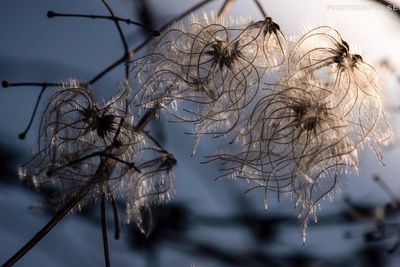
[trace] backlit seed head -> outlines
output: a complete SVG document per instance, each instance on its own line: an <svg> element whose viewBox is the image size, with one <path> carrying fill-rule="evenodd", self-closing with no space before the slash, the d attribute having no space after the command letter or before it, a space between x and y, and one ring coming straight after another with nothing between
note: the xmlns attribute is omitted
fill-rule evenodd
<svg viewBox="0 0 400 267"><path fill-rule="evenodd" d="M139 93L135 97L137 103L141 106L147 108L156 106L165 108L179 120L193 122L195 126L194 133L199 137L204 134L212 134L216 136L222 136L230 132L234 126L239 123L244 109L249 105L257 94L261 78L270 68L278 66L285 59L285 39L278 25L269 18L264 21L250 23L244 19L238 20L225 20L209 14L202 17L193 17L185 23L174 25L156 41L151 53L143 58L136 61L135 75L141 82Z"/></svg>
<svg viewBox="0 0 400 267"><path fill-rule="evenodd" d="M109 100L99 104L94 97L92 89L81 85L76 80L71 80L53 94L46 106L40 126L39 141L39 151L20 171L21 176L30 177L35 187L52 187L55 191L53 201L56 208L69 200L84 188L88 188L88 192L79 204L80 207L88 201L98 199L100 195L115 198L121 198L127 205L126 214L133 214L133 209L136 216L135 220L140 228L141 213L137 212L141 207L159 203L166 203L172 196L172 169L174 164L169 164L165 167L167 152L159 148L145 133L137 131L133 123L135 119L129 107L131 100L129 84L124 82L116 95Z"/></svg>

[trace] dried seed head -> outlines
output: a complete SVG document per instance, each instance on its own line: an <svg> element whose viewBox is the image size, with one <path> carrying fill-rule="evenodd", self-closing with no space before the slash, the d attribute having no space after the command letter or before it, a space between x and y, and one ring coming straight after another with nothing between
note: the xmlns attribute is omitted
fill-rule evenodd
<svg viewBox="0 0 400 267"><path fill-rule="evenodd" d="M264 96L255 106L248 120L247 127L243 128L238 138L242 141L242 152L235 154L223 153L213 156L212 160L219 159L228 164L225 170L227 176L238 177L254 183L252 188L264 188L266 194L271 191L281 195L290 195L294 197L299 214L304 221L303 233L305 238L308 219L313 215L316 221L316 214L320 199L331 198L340 191L340 178L351 172L357 172L359 163L358 156L361 149L366 146L373 147L379 155L381 146L391 133L386 123L386 118L382 109L379 97L351 91L357 87L347 87L349 98L343 96L343 92L337 88L333 89L329 85L325 86L321 81L311 76L305 76L289 79L284 78L281 83L267 89ZM378 123L381 119L384 123Z"/></svg>
<svg viewBox="0 0 400 267"><path fill-rule="evenodd" d="M167 168L160 165L167 152L159 149L156 144L143 133L137 131L132 124L134 119L128 105L131 100L129 93L130 89L128 83L123 83L120 90L114 97L102 104L98 103L94 97L91 89L80 85L76 80L70 80L49 99L40 125L39 142L39 152L26 164L25 169L21 169L20 174L31 178L36 187L43 187L50 186L56 190L53 200L56 208L69 200L83 188L89 187L88 193L78 206L84 205L88 200L96 200L103 194L109 197L119 198L128 203L126 213L132 215L132 209L137 211L143 206L148 206L155 203L168 201L172 195L172 164ZM140 226L140 212L136 212L136 220Z"/></svg>
<svg viewBox="0 0 400 267"><path fill-rule="evenodd" d="M247 107L257 94L262 75L272 67L277 66L276 62L285 59L285 44L283 35L280 31L278 25L268 18L264 21L252 23L241 21L231 21L206 15L202 17L193 17L188 21L180 25L174 25L156 41L151 54L135 62L137 76L141 82L141 88L135 99L138 104L147 108L160 106L166 109L180 120L194 122L195 126L194 132L198 137L204 134L213 134L219 137L228 133L240 122L243 110ZM281 53L275 53L278 49Z"/></svg>

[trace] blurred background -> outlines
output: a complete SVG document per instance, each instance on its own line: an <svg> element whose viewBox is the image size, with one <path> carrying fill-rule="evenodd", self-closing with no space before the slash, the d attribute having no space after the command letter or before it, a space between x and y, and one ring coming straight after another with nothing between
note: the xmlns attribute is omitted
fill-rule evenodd
<svg viewBox="0 0 400 267"><path fill-rule="evenodd" d="M400 266L400 218L399 214L400 196L399 165L400 147L398 135L400 103L400 1L362 0L260 0L267 12L287 35L301 35L308 26L328 25L336 27L346 41L380 72L385 93L385 100L395 132L395 139L392 145L383 151L385 166L379 164L373 152L366 151L361 158L359 174L343 178L342 196L334 201L323 201L317 224L310 223L306 244L301 243L302 221L297 219L293 200L272 201L268 210L264 211L262 190L244 194L248 186L240 181L228 180L215 180L221 166L201 164L205 156L224 146L212 139L202 141L195 156L190 156L194 140L181 125L168 123L168 119L162 116L147 127L178 161L175 171L175 198L170 204L156 208L154 212L154 226L149 238L142 235L133 224L123 226L120 240L113 240L114 222L109 222L111 262L113 266L299 266ZM79 18L47 18L46 13L50 10L65 13L108 15L107 11L99 0L38 0L1 0L0 5L0 79L16 82L57 82L73 78L83 81L89 80L123 55L123 48L114 24L110 21ZM48 203L49 192L36 190L25 185L17 176L18 166L27 161L37 149L38 127L41 109L25 141L17 138L29 122L40 88L28 87L0 88L0 263L13 254L40 229L44 226L54 213ZM104 265L99 211L99 205L94 204L81 212L67 217L21 260L15 266L100 266ZM139 21L156 29L200 1L188 0L108 0L118 17ZM124 66L119 66L95 85L100 98L105 98L115 92L124 76ZM253 0L235 0L227 15L251 17L254 21L263 19ZM131 49L143 41L149 33L142 29L131 25L122 25ZM225 1L214 0L200 9L197 13L217 11ZM373 177L381 177L378 183Z"/></svg>

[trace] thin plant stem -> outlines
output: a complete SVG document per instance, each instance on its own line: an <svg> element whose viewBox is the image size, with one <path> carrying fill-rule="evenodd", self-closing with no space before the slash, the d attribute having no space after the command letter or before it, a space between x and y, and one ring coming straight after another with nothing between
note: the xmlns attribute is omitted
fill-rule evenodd
<svg viewBox="0 0 400 267"><path fill-rule="evenodd" d="M229 11L233 4L233 0L225 0L224 4L223 5L219 11L218 13L218 17L222 17L226 16L226 15Z"/></svg>
<svg viewBox="0 0 400 267"><path fill-rule="evenodd" d="M63 85L60 83L39 82L20 82L16 83L5 80L2 81L2 86L3 88L16 87L25 87L29 86L40 87L58 87Z"/></svg>
<svg viewBox="0 0 400 267"><path fill-rule="evenodd" d="M36 101L31 117L27 126L25 130L19 134L19 139L25 139L26 135L31 127L33 120L35 116L41 99L46 88L47 87L43 86Z"/></svg>
<svg viewBox="0 0 400 267"><path fill-rule="evenodd" d="M117 240L119 240L120 236L120 223L118 209L116 201L114 197L114 196L111 195L111 200L113 211L114 222L115 226L114 225L115 229L114 238Z"/></svg>
<svg viewBox="0 0 400 267"><path fill-rule="evenodd" d="M101 217L102 233L103 245L104 255L105 265L106 267L110 267L111 266L110 259L109 251L108 232L107 220L106 203L106 197L104 193L105 192L102 192L101 197Z"/></svg>
<svg viewBox="0 0 400 267"><path fill-rule="evenodd" d="M110 163L102 159L98 168L96 172L87 184L66 203L61 210L57 212L47 224L40 230L36 233L34 237L30 239L27 243L2 265L2 267L9 267L13 265L35 246L38 242L42 240L49 232L56 225L77 205L90 191L94 185L100 181L104 181L108 177L111 175L112 168L110 165Z"/></svg>
<svg viewBox="0 0 400 267"><path fill-rule="evenodd" d="M254 0L255 3L261 13L264 18L267 18L268 16L264 8L260 2L259 0Z"/></svg>
<svg viewBox="0 0 400 267"><path fill-rule="evenodd" d="M127 24L128 25L135 25L141 27L146 30L155 34L156 34L160 31L151 28L143 24L129 19L123 18L116 16L95 15L87 14L80 14L60 13L52 11L48 11L47 15L49 18L58 17L69 17L80 18L99 19L110 20L122 22Z"/></svg>
<svg viewBox="0 0 400 267"><path fill-rule="evenodd" d="M33 238L28 241L27 243L2 265L2 267L7 267L12 266L20 259L48 234L48 232L62 220L89 192L93 184L89 183L84 187L60 210L56 213L53 217L40 231L35 234Z"/></svg>
<svg viewBox="0 0 400 267"><path fill-rule="evenodd" d="M86 84L91 85L95 83L99 80L109 72L121 64L126 60L127 55L125 55L123 56L112 64L103 70L92 79Z"/></svg>
<svg viewBox="0 0 400 267"><path fill-rule="evenodd" d="M152 108L146 111L146 112L140 120L135 127L136 130L140 132L143 131L143 130L147 125L155 116L157 112L158 108Z"/></svg>
<svg viewBox="0 0 400 267"><path fill-rule="evenodd" d="M130 71L129 62L131 58L131 54L129 51L129 47L127 41L123 32L120 24L118 20L113 20L118 32L122 42L124 51L124 56L126 61L125 68L125 78L128 79L129 79L129 75ZM101 0L101 1L104 5L110 14L112 18L115 18L116 16L114 12L111 7L106 0Z"/></svg>

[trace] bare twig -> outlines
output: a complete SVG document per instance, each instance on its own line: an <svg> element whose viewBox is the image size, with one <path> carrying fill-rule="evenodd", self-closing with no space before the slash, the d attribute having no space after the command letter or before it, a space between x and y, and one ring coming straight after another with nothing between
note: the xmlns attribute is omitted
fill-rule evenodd
<svg viewBox="0 0 400 267"><path fill-rule="evenodd" d="M31 249L50 232L53 228L55 226L77 205L90 190L93 184L90 183L79 191L61 210L56 213L53 217L40 231L36 233L34 237L30 240L19 250L8 260L1 266L8 267L13 265L27 253Z"/></svg>
<svg viewBox="0 0 400 267"><path fill-rule="evenodd" d="M130 71L129 62L131 58L132 54L129 51L129 47L126 39L119 22L118 20L113 20L121 39L123 45L124 51L124 56L126 61L125 68L125 78L128 79L129 79L129 75ZM110 14L112 18L115 18L116 17L114 12L111 7L107 2L106 0L101 0L102 4L103 3Z"/></svg>
<svg viewBox="0 0 400 267"><path fill-rule="evenodd" d="M25 130L18 135L19 139L25 139L26 137L26 135L31 127L32 123L37 111L39 104L44 92L45 91L47 87L43 86L37 98L32 114L28 124Z"/></svg>
<svg viewBox="0 0 400 267"><path fill-rule="evenodd" d="M108 232L107 221L106 202L106 198L104 192L102 192L101 197L101 219L102 231L103 245L104 253L105 265L106 267L110 267L111 266L110 259L109 251Z"/></svg>
<svg viewBox="0 0 400 267"><path fill-rule="evenodd" d="M3 88L16 87L25 87L29 86L38 87L55 87L62 86L62 84L60 83L39 82L22 82L16 83L5 80L2 81L2 86Z"/></svg>
<svg viewBox="0 0 400 267"><path fill-rule="evenodd" d="M135 25L143 28L150 32L153 32L156 36L159 35L159 31L151 28L141 23L134 21L130 19L123 18L116 16L95 15L89 14L79 14L61 13L53 11L48 11L47 15L49 18L60 17L70 17L79 18L100 19L116 21L127 23L125 24L129 25Z"/></svg>
<svg viewBox="0 0 400 267"><path fill-rule="evenodd" d="M268 17L268 16L265 10L259 0L254 0L254 1L258 8L264 18Z"/></svg>
<svg viewBox="0 0 400 267"><path fill-rule="evenodd" d="M117 204L115 199L113 195L111 195L111 200L113 211L114 220L115 228L114 238L117 240L120 238L120 222L119 217Z"/></svg>
<svg viewBox="0 0 400 267"><path fill-rule="evenodd" d="M224 4L223 5L219 11L218 13L218 17L223 17L227 14L231 7L232 7L233 3L234 0L225 0Z"/></svg>
<svg viewBox="0 0 400 267"><path fill-rule="evenodd" d="M3 80L2 83L2 88L17 87L34 86L41 87L41 90L37 98L31 117L25 130L18 135L19 139L25 139L27 134L31 127L35 116L36 115L39 104L45 90L49 87L61 86L61 84L44 82L45 83L34 83L30 82L18 83L12 83L8 81Z"/></svg>

